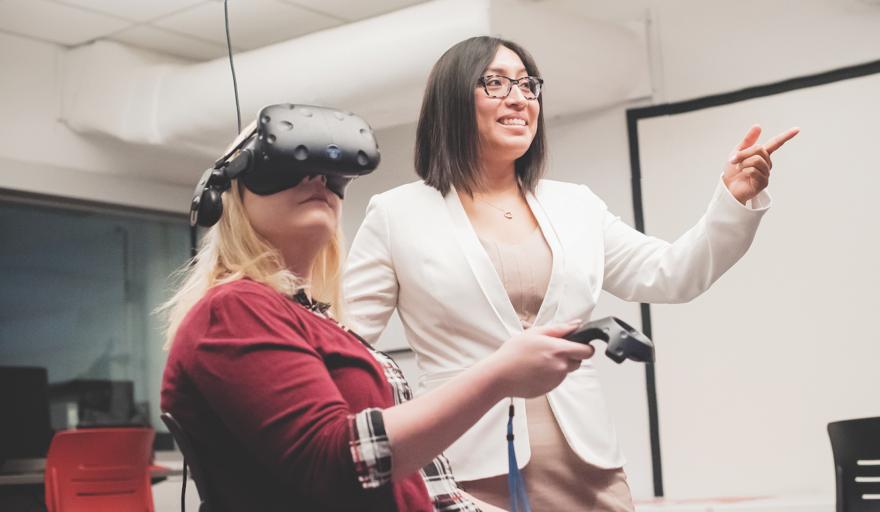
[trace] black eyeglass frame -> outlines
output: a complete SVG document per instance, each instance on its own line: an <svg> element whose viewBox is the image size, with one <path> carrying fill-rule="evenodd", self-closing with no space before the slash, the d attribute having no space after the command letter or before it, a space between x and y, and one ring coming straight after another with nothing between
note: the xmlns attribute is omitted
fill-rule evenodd
<svg viewBox="0 0 880 512"><path fill-rule="evenodd" d="M509 96L514 85L518 86L521 81L535 80L538 85L538 91L533 98L526 97L523 93L524 98L530 101L537 100L540 96L542 92L544 80L542 78L533 76L527 76L516 79L502 75L488 75L478 79L478 84L481 85L486 95L491 98L499 99L503 99ZM506 93L501 96L492 95L488 90L488 86L487 81L494 78L502 78L507 80L508 86Z"/></svg>

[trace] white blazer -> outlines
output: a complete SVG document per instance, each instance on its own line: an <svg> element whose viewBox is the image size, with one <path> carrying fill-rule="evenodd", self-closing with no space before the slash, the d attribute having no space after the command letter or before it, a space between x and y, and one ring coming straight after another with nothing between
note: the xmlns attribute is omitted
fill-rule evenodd
<svg viewBox="0 0 880 512"><path fill-rule="evenodd" d="M454 189L447 196L419 181L374 196L351 247L344 279L348 321L353 329L371 343L377 341L395 307L398 311L410 346L415 351L419 368L424 372L416 391L428 390L492 353L510 337L522 331L521 323L491 262L479 240ZM746 252L771 199L764 191L746 207L737 202L722 184L718 187L707 210L696 225L672 244L641 234L608 212L606 205L587 186L544 180L526 198L552 251L552 270L545 296L534 325L589 319L603 288L622 299L643 302L685 302L702 293ZM572 449L585 461L603 468L619 468L624 462L593 364L589 359L547 395L552 411ZM508 473L505 434L508 399L497 404L445 452L459 480L474 480ZM515 444L519 463L523 468L530 458L524 400L516 399Z"/></svg>

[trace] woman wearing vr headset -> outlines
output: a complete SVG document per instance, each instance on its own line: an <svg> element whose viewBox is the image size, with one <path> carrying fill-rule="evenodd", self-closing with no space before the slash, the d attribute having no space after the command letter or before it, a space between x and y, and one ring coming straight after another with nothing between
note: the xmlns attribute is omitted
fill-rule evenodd
<svg viewBox="0 0 880 512"><path fill-rule="evenodd" d="M206 236L176 295L168 302L170 351L163 380L161 408L173 414L194 441L213 501L211 510L351 510L366 511L497 510L474 500L456 486L445 458L438 454L504 396L537 396L552 388L594 351L591 347L555 338L571 331L574 325L554 325L514 335L497 353L432 393L408 402L411 393L395 363L336 321L340 312L341 243L340 236L341 187L328 188L326 175L305 176L281 191L260 195L251 190L250 180L234 179L222 197L222 215Z"/></svg>
<svg viewBox="0 0 880 512"><path fill-rule="evenodd" d="M429 390L480 362L525 328L571 318L589 319L602 289L630 302L686 302L704 291L746 252L769 202L770 154L798 132L794 129L759 145L760 128L753 126L731 156L706 212L695 226L672 244L645 236L622 223L588 187L542 179L546 147L542 102L542 80L532 56L515 43L491 37L475 37L454 45L437 61L429 77L417 130L414 165L421 180L373 197L351 247L345 279L348 320L368 342L376 341L396 308L423 372L421 391ZM587 361L547 395L528 400L513 399L516 453L534 511L634 509L623 469L624 462L592 362ZM465 490L499 507L508 503L508 455L501 439L508 416L507 401L501 401L446 452Z"/></svg>

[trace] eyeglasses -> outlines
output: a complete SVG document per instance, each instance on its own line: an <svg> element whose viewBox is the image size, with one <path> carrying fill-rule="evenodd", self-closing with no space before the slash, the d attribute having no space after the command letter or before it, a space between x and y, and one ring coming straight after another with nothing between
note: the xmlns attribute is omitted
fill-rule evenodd
<svg viewBox="0 0 880 512"><path fill-rule="evenodd" d="M500 75L488 75L490 76L481 77L478 82L483 88L488 97L495 98L506 98L510 93L514 84L516 84L524 98L528 100L534 100L538 98L542 90L543 79L536 77L528 76L516 79Z"/></svg>

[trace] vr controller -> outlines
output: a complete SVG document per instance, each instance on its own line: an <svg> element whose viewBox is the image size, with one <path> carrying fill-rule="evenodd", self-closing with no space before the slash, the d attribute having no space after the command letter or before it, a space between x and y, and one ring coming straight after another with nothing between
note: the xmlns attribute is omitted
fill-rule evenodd
<svg viewBox="0 0 880 512"><path fill-rule="evenodd" d="M259 113L255 127L239 144L215 162L214 166L204 172L195 189L191 205L190 224L209 227L216 223L222 214L222 193L230 188L232 179L238 178L252 192L259 195L270 195L295 186L308 176L325 175L328 189L343 199L345 189L352 179L372 172L379 164L380 154L372 129L363 119L352 113L325 107L289 104L277 104L264 107Z"/></svg>
<svg viewBox="0 0 880 512"><path fill-rule="evenodd" d="M607 342L606 356L619 364L628 359L638 362L654 362L654 349L653 342L645 335L619 319L615 317L606 317L598 320L591 321L581 325L578 329L564 338L571 341L587 344L597 339Z"/></svg>

